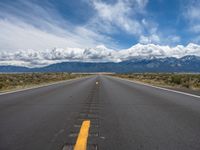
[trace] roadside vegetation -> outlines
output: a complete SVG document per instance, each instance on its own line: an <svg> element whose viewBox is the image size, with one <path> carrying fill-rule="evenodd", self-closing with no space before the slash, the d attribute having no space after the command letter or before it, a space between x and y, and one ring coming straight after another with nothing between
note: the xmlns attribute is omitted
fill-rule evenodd
<svg viewBox="0 0 200 150"><path fill-rule="evenodd" d="M117 77L125 78L129 79L146 83L150 84L155 85L166 87L181 88L185 88L195 90L200 90L200 74L184 74L166 73L141 73L135 74L136 73L132 74L116 74L113 76L119 76Z"/></svg>
<svg viewBox="0 0 200 150"><path fill-rule="evenodd" d="M80 74L62 73L18 73L14 74L0 74L0 91L6 91L19 89L26 88L34 86L36 86L51 83L60 81L65 80L77 78L87 76L87 74Z"/></svg>

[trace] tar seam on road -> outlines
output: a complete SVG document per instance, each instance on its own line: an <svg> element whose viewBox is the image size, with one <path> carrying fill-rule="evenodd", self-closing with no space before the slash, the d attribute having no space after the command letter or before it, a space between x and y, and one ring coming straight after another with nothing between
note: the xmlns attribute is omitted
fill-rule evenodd
<svg viewBox="0 0 200 150"><path fill-rule="evenodd" d="M74 150L86 150L87 148L87 141L89 133L90 124L90 120L86 120L84 121L83 121L79 134L75 145Z"/></svg>
<svg viewBox="0 0 200 150"><path fill-rule="evenodd" d="M200 96L188 93L174 90L161 87L151 85L136 81L128 80L129 79L124 79L117 77L115 77L115 78L126 81L131 82L137 84L148 86L148 87L152 87L158 89L167 91L176 93L185 95L197 98L200 98Z"/></svg>

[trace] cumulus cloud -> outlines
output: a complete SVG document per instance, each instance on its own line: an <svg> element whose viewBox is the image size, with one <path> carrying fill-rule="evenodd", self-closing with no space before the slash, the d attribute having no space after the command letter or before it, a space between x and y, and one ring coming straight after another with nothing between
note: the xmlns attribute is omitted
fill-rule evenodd
<svg viewBox="0 0 200 150"><path fill-rule="evenodd" d="M137 44L127 49L123 49L118 51L111 49L106 48L103 44L93 48L57 48L41 51L28 50L24 50L13 52L0 52L0 65L17 65L31 67L38 67L45 66L51 64L68 61L94 62L119 62L132 59L139 58L153 58L175 57L179 58L188 55L195 55L200 56L200 45L190 43L186 46L180 45L173 47L156 45L154 44L147 44L145 45L141 44Z"/></svg>
<svg viewBox="0 0 200 150"><path fill-rule="evenodd" d="M128 49L119 51L119 53L122 53L123 55L124 56L120 58L123 60L125 60L128 58L126 57L133 58L137 57L140 58L149 58L154 57L159 58L170 57L174 57L179 58L188 55L195 55L200 56L200 45L195 44L191 43L184 47L183 45L178 45L174 47L157 45L153 44L148 44L144 45L140 44L137 44Z"/></svg>
<svg viewBox="0 0 200 150"><path fill-rule="evenodd" d="M114 3L108 3L104 1L98 0L99 1L95 0L93 1L89 1L93 7L97 12L97 16L92 20L92 26L97 26L101 29L103 29L109 32L115 32L119 29L116 28L118 28L124 31L129 34L132 34L137 36L143 34L143 29L142 20L137 18L138 15L142 15L145 14L145 8L148 2L148 0L118 0Z"/></svg>
<svg viewBox="0 0 200 150"><path fill-rule="evenodd" d="M101 0L88 0L89 3L93 8L96 12L96 13L92 19L88 22L87 26L93 30L94 31L99 32L103 32L109 35L126 34L133 37L137 39L138 42L145 44L152 44L150 43L157 44L168 44L172 45L179 42L176 42L181 40L177 38L177 37L169 40L165 37L169 37L169 33L163 32L161 32L159 28L159 24L153 20L151 15L148 13L147 6L149 2L148 0L116 0L112 2L105 1Z"/></svg>

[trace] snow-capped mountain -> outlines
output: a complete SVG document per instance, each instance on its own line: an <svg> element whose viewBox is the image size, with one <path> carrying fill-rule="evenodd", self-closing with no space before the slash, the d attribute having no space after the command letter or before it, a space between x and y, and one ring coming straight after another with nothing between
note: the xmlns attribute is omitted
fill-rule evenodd
<svg viewBox="0 0 200 150"><path fill-rule="evenodd" d="M64 62L50 65L45 67L37 68L15 67L17 66L0 66L0 72L115 72L119 73L136 72L200 72L200 57L192 55L188 55L181 58L170 57L162 58L158 58L144 59L146 58L135 59L119 62L68 62Z"/></svg>
<svg viewBox="0 0 200 150"><path fill-rule="evenodd" d="M186 46L179 45L175 47L163 46L151 44L144 45L140 44L137 44L127 49L117 50L109 49L102 45L100 45L94 48L87 48L83 49L79 48L57 48L46 50L41 51L31 50L22 50L11 53L9 52L0 52L0 65L16 65L28 67L41 67L46 66L52 64L63 62L70 62L74 61L79 62L119 62L131 60L136 59L150 59L161 58L172 57L179 58L190 55L200 56L200 45L190 43Z"/></svg>
<svg viewBox="0 0 200 150"><path fill-rule="evenodd" d="M127 49L117 50L109 49L102 45L100 45L94 48L87 48L83 49L77 48L56 48L49 50L40 51L28 50L23 50L17 51L13 53L5 52L0 52L0 72L9 72L44 71L59 71L82 72L100 71L119 72L184 72L200 72L200 45L190 43L186 46L179 45L175 47L163 46L151 44L145 45L137 44Z"/></svg>

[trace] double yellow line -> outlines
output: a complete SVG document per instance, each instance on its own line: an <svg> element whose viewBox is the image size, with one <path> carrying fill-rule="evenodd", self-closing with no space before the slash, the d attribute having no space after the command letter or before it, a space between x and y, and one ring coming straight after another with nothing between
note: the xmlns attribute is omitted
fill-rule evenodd
<svg viewBox="0 0 200 150"><path fill-rule="evenodd" d="M83 121L79 134L75 145L74 150L86 150L87 148L87 140L89 135L90 121L91 120L86 120L84 121Z"/></svg>

